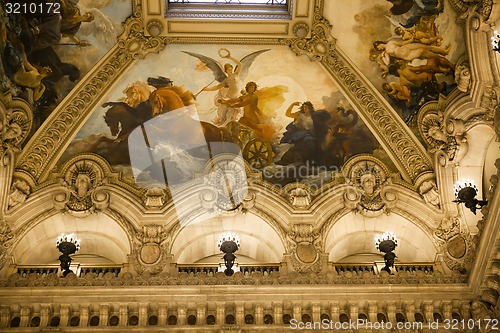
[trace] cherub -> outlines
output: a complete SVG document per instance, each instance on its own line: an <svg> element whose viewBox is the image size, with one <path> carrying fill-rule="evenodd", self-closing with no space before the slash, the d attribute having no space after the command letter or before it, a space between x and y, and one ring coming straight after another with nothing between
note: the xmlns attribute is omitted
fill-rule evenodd
<svg viewBox="0 0 500 333"><path fill-rule="evenodd" d="M229 59L233 61L235 65L227 63L222 66L219 62L209 57L200 54L184 51L182 52L197 58L209 68L214 74L214 80L219 83L211 87L211 83L200 91L200 93L204 91L217 91L214 101L217 108L217 115L212 122L219 126L224 126L231 121L237 121L241 116L241 107L232 106L224 102L230 99L237 99L240 95L240 88L242 80L246 77L249 68L257 56L265 52L269 51L269 49L260 50L249 54L240 60L233 58L228 49L222 48L219 51L219 55L223 58Z"/></svg>

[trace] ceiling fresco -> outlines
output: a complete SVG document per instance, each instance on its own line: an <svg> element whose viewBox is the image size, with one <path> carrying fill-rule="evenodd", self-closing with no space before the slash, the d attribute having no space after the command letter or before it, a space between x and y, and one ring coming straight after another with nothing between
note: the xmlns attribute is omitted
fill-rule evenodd
<svg viewBox="0 0 500 333"><path fill-rule="evenodd" d="M116 44L116 39L123 31L122 22L133 13L131 3L127 0L83 0L74 2L67 1L48 3L40 1L28 2L32 5L27 9L15 5L20 3L13 2L8 6L0 6L0 17L2 21L0 25L2 51L0 69L0 88L26 100L31 104L34 117L34 124L32 131L36 130L64 98L106 53Z"/></svg>
<svg viewBox="0 0 500 333"><path fill-rule="evenodd" d="M407 123L414 128L419 108L427 102L438 99L440 94L447 95L456 87L454 75L456 64L466 54L462 29L456 22L458 17L447 1L437 0L376 0L368 2L361 0L346 1L325 1L325 14L333 25L332 33L337 40L337 44L363 72L376 88Z"/></svg>
<svg viewBox="0 0 500 333"><path fill-rule="evenodd" d="M152 54L140 61L122 77L116 87L103 100L66 150L61 162L77 153L92 152L104 157L116 168L130 177L137 166L135 155L141 152L132 152L133 138L147 136L148 148L156 154L151 162L162 160L170 171L167 182L171 185L190 179L194 171L199 173L214 153L225 152L240 154L256 172L261 172L265 180L278 185L299 181L310 183L331 181L331 171L340 171L341 167L350 157L361 153L372 154L383 160L387 158L376 140L320 65L311 62L305 57L298 57L285 46L201 45L176 44L167 46L160 54ZM139 183L163 180L143 165L140 170L146 170ZM221 148L215 148L214 143L220 143Z"/></svg>

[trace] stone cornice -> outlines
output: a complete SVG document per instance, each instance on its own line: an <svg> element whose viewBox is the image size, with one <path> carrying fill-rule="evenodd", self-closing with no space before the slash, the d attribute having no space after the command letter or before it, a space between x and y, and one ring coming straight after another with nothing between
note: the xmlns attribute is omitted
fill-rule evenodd
<svg viewBox="0 0 500 333"><path fill-rule="evenodd" d="M60 279L56 274L50 274L46 277L36 276L21 277L15 273L8 278L0 279L0 288L16 287L16 289L24 287L32 288L37 287L58 287L71 288L92 286L109 288L118 287L131 287L129 288L148 286L177 286L179 293L186 289L198 289L202 290L208 286L218 286L237 285L244 289L252 289L256 284L263 287L253 291L258 294L267 294L266 288L274 289L274 293L284 293L277 290L281 288L285 290L292 285L300 285L301 289L321 290L321 288L344 290L348 285L352 285L351 292L356 293L381 293L388 290L393 292L397 289L404 290L404 293L417 293L429 290L436 292L443 289L439 285L447 284L447 290L442 293L450 293L452 288L464 293L469 293L467 286L467 277L456 272L451 275L445 275L439 271L429 274L419 271L415 274L400 272L390 276L387 272L381 272L378 276L371 273L358 274L346 271L342 276L335 273L329 273L321 275L313 273L307 274L272 275L268 276L257 275L245 276L239 272L230 277L225 276L222 271L211 277L203 273L191 276L186 273L181 273L177 276L168 276L168 274L134 276L130 273L125 273L118 277L114 277L111 273L102 277L94 277L93 273L77 279L75 275ZM354 287L354 285L370 285L369 288L361 289ZM338 287L334 285L343 285Z"/></svg>

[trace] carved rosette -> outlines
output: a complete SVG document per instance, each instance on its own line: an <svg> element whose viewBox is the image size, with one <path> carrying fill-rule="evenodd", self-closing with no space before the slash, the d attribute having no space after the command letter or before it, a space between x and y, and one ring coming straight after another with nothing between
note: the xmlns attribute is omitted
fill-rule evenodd
<svg viewBox="0 0 500 333"><path fill-rule="evenodd" d="M67 212L79 217L84 217L92 213L106 209L109 205L109 193L101 187L105 182L105 178L103 166L99 162L99 158L90 156L77 156L67 162L63 168L61 180L62 186L53 196L54 209L61 211Z"/></svg>
<svg viewBox="0 0 500 333"><path fill-rule="evenodd" d="M315 272L320 272L322 268L322 242L319 234L314 232L313 231L313 226L309 224L298 224L292 226L292 232L287 234L287 241L289 250L291 254L291 259L292 265L295 271L300 273Z"/></svg>
<svg viewBox="0 0 500 333"><path fill-rule="evenodd" d="M463 273L469 273L473 265L475 260L476 250L476 243L472 236L464 232L453 236L448 239L443 247L444 253L443 259L446 264L449 268L453 270L457 270Z"/></svg>
<svg viewBox="0 0 500 333"><path fill-rule="evenodd" d="M358 156L347 163L344 167L347 177L348 186L345 188L344 199L345 206L354 212L370 217L378 216L384 213L389 214L391 209L395 206L398 197L396 192L389 187L391 181L387 176L387 170L381 162L370 156Z"/></svg>
<svg viewBox="0 0 500 333"><path fill-rule="evenodd" d="M150 274L155 275L163 271L168 265L170 258L167 254L171 239L170 234L166 232L163 226L157 225L147 225L142 227L142 231L138 232L135 236L133 255L133 265L138 274L142 274L146 272Z"/></svg>

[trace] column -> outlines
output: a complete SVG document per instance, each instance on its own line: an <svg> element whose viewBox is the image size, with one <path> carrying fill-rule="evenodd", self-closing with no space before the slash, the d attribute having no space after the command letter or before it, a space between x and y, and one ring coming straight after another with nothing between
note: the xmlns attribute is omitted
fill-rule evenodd
<svg viewBox="0 0 500 333"><path fill-rule="evenodd" d="M302 306L300 303L297 303L293 304L293 317L296 321L301 322L302 320Z"/></svg>
<svg viewBox="0 0 500 333"><path fill-rule="evenodd" d="M387 320L394 324L396 323L396 306L394 302L387 302L386 311L387 309Z"/></svg>
<svg viewBox="0 0 500 333"><path fill-rule="evenodd" d="M377 322L377 320L378 306L376 302L370 302L368 305L368 317L369 321L373 323Z"/></svg>
<svg viewBox="0 0 500 333"><path fill-rule="evenodd" d="M263 308L262 304L255 304L255 323L258 325L263 325Z"/></svg>
<svg viewBox="0 0 500 333"><path fill-rule="evenodd" d="M274 324L279 325L283 324L283 305L280 301L279 303L277 302L278 303L273 303L273 310Z"/></svg>
<svg viewBox="0 0 500 333"><path fill-rule="evenodd" d="M139 305L139 326L146 326L148 319L148 304L146 303L142 303L140 304Z"/></svg>
<svg viewBox="0 0 500 333"><path fill-rule="evenodd" d="M358 304L351 303L350 305L349 303L349 316L352 322L357 322L359 312L359 308Z"/></svg>
<svg viewBox="0 0 500 333"><path fill-rule="evenodd" d="M434 304L433 306L432 302L425 302L423 305L423 309L424 315L426 322L432 322L434 319L433 314L434 308Z"/></svg>
<svg viewBox="0 0 500 333"><path fill-rule="evenodd" d="M20 311L20 323L19 327L27 327L29 323L31 312L31 308L29 307L22 307Z"/></svg>
<svg viewBox="0 0 500 333"><path fill-rule="evenodd" d="M89 316L89 304L83 304L81 305L80 306L80 319L79 326L88 326Z"/></svg>
<svg viewBox="0 0 500 333"><path fill-rule="evenodd" d="M11 306L1 306L0 309L0 327L8 327L10 323L11 312L10 307Z"/></svg>
<svg viewBox="0 0 500 333"><path fill-rule="evenodd" d="M320 303L313 303L311 304L312 314L312 321L315 322L319 322L322 320L320 319L321 313L321 308Z"/></svg>
<svg viewBox="0 0 500 333"><path fill-rule="evenodd" d="M415 322L415 306L413 302L405 302L404 306L405 312L406 321L409 322Z"/></svg>
<svg viewBox="0 0 500 333"><path fill-rule="evenodd" d="M466 320L470 319L471 318L470 307L470 303L468 302L462 302L461 305L461 314L463 319Z"/></svg>
<svg viewBox="0 0 500 333"><path fill-rule="evenodd" d="M51 309L52 308L51 304L43 304L41 305L40 314L40 327L47 327L50 319Z"/></svg>
<svg viewBox="0 0 500 333"><path fill-rule="evenodd" d="M442 305L442 309L443 319L446 319L451 320L452 318L452 306L451 302L443 302Z"/></svg>
<svg viewBox="0 0 500 333"><path fill-rule="evenodd" d="M235 305L235 324L238 325L243 325L244 323L244 318L245 314L244 307L244 303L242 302L236 302Z"/></svg>
<svg viewBox="0 0 500 333"><path fill-rule="evenodd" d="M121 304L119 308L119 325L122 326L127 326L128 320L128 305L124 304Z"/></svg>
<svg viewBox="0 0 500 333"><path fill-rule="evenodd" d="M108 325L109 315L109 305L107 304L101 304L99 310L99 326L106 326Z"/></svg>
<svg viewBox="0 0 500 333"><path fill-rule="evenodd" d="M216 307L216 324L219 325L224 325L225 323L225 303L223 302L217 302Z"/></svg>
<svg viewBox="0 0 500 333"><path fill-rule="evenodd" d="M197 321L197 325L205 325L206 321L206 303L204 302L202 303L198 303L197 306L197 315L196 313Z"/></svg>
<svg viewBox="0 0 500 333"><path fill-rule="evenodd" d="M69 315L71 307L69 304L61 304L60 307L60 316L59 314L60 320L60 326L63 327L64 327L69 325Z"/></svg>
<svg viewBox="0 0 500 333"><path fill-rule="evenodd" d="M166 324L167 316L168 312L168 308L166 303L161 303L159 304L158 313L158 326L165 326Z"/></svg>
<svg viewBox="0 0 500 333"><path fill-rule="evenodd" d="M334 322L339 322L339 317L340 313L339 304L335 302L334 303L330 303L330 313L331 321Z"/></svg>
<svg viewBox="0 0 500 333"><path fill-rule="evenodd" d="M186 306L184 305L178 305L177 310L177 325L186 325L186 321L187 315Z"/></svg>

